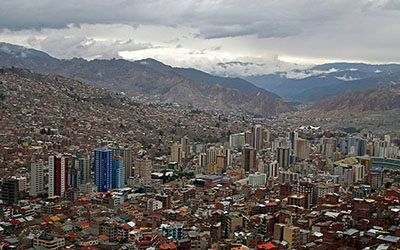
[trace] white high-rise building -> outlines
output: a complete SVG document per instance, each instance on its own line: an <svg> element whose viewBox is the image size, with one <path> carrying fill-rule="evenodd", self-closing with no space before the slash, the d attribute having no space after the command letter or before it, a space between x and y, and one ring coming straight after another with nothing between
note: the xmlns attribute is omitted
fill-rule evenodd
<svg viewBox="0 0 400 250"><path fill-rule="evenodd" d="M268 173L267 171L268 177L273 177L275 177L273 178L279 177L279 166L278 161L274 160L276 161L274 161L270 163L269 162L268 169Z"/></svg>
<svg viewBox="0 0 400 250"><path fill-rule="evenodd" d="M36 196L40 194L44 193L44 184L43 167L44 169L43 163L34 163L32 164L31 165L31 169L30 174L31 172L30 191L30 195L32 196Z"/></svg>
<svg viewBox="0 0 400 250"><path fill-rule="evenodd" d="M249 185L253 187L260 186L264 186L266 185L267 175L265 173L261 173L257 172L253 174L249 174L249 178L248 181Z"/></svg>

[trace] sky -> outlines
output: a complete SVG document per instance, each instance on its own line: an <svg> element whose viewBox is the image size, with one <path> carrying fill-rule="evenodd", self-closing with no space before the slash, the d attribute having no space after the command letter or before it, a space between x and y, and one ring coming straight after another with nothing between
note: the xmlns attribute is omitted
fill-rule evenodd
<svg viewBox="0 0 400 250"><path fill-rule="evenodd" d="M55 57L64 58L82 57L86 59L122 58L130 60L137 60L151 57L173 66L192 67L219 74L232 75L256 75L307 67L311 65L339 61L378 63L400 62L400 0L206 0L97 0L2 0L0 7L0 41L17 44L45 51Z"/></svg>

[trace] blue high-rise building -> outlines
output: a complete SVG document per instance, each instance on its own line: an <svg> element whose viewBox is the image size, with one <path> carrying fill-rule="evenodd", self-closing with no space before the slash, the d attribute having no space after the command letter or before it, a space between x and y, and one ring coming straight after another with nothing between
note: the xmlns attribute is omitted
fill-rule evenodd
<svg viewBox="0 0 400 250"><path fill-rule="evenodd" d="M117 189L124 188L125 186L125 172L124 163L122 159L123 158L113 158L112 163L112 179L111 177L112 182L111 184L113 189Z"/></svg>
<svg viewBox="0 0 400 250"><path fill-rule="evenodd" d="M94 152L94 169L95 183L97 187L97 191L100 192L108 192L112 187L112 151L106 148L97 148Z"/></svg>

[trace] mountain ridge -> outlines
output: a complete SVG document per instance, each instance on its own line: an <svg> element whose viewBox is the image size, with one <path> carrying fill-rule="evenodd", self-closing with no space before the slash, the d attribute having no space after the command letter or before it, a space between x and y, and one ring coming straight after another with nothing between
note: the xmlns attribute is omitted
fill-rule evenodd
<svg viewBox="0 0 400 250"><path fill-rule="evenodd" d="M213 109L227 111L235 111L251 113L266 116L276 115L282 112L295 110L293 106L278 96L254 85L242 79L217 77L194 69L188 70L169 66L152 59L133 61L129 61L122 59L96 59L89 61L81 58L65 59L60 60L40 51L16 45L9 45L5 43L0 43L0 66L26 68L42 74L57 74L87 82L97 87L107 88L111 90L124 93L130 96L142 97L150 101L175 102L180 104L193 106L204 109ZM193 72L203 74L202 82Z"/></svg>

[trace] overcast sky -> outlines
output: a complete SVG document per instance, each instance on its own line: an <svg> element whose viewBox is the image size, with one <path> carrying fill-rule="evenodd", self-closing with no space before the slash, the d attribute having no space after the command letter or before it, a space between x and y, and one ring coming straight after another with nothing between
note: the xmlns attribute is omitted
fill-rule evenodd
<svg viewBox="0 0 400 250"><path fill-rule="evenodd" d="M0 41L9 42L39 49L59 58L83 57L87 59L102 58L123 58L133 60L151 57L175 66L194 67L213 72L232 74L260 74L313 64L337 61L357 61L379 63L400 62L400 0L231 0L171 0L167 1L153 0L103 0L99 1L89 0L2 0L0 6Z"/></svg>

